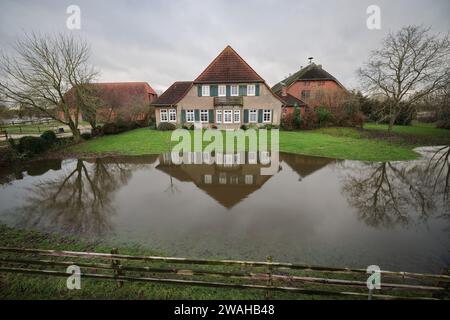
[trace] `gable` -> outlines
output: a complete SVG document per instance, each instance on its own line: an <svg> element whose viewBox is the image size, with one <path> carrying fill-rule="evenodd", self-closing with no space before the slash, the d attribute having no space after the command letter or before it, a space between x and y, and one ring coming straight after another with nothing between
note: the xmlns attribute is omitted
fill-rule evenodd
<svg viewBox="0 0 450 320"><path fill-rule="evenodd" d="M237 53L231 46L227 46L211 63L194 81L194 83L232 83L255 82L265 82Z"/></svg>

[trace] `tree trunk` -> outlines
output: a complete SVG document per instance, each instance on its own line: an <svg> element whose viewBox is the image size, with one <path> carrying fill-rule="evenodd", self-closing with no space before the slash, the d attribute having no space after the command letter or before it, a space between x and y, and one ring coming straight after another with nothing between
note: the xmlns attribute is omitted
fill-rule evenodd
<svg viewBox="0 0 450 320"><path fill-rule="evenodd" d="M389 121L388 132L391 133L395 122L395 116L393 115L391 115L389 119Z"/></svg>
<svg viewBox="0 0 450 320"><path fill-rule="evenodd" d="M74 141L77 143L81 141L81 137L79 129L76 126L71 119L69 122L69 127L73 135Z"/></svg>

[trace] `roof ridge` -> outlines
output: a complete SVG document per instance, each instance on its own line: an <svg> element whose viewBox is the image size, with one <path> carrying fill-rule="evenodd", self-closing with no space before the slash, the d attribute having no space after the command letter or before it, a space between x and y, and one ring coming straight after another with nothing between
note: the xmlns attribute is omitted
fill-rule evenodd
<svg viewBox="0 0 450 320"><path fill-rule="evenodd" d="M194 83L197 82L202 82L201 78L209 71L210 71L212 67L214 67L218 60L227 52L229 52L235 55L239 60L246 67L252 72L253 72L257 79L259 79L255 81L259 81L264 82L264 80L247 62L229 45L227 45L209 64L200 74L194 81Z"/></svg>

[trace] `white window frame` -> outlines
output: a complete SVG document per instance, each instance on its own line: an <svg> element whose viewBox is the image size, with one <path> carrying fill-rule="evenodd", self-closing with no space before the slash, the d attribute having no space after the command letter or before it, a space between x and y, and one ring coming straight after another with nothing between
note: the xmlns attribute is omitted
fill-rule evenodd
<svg viewBox="0 0 450 320"><path fill-rule="evenodd" d="M219 176L219 184L227 184L227 177L226 173L220 173Z"/></svg>
<svg viewBox="0 0 450 320"><path fill-rule="evenodd" d="M272 121L272 110L270 109L264 109L263 112L263 123L271 123ZM269 120L266 120L266 115L268 114L269 116Z"/></svg>
<svg viewBox="0 0 450 320"><path fill-rule="evenodd" d="M253 184L253 175L245 175L245 184L249 185Z"/></svg>
<svg viewBox="0 0 450 320"><path fill-rule="evenodd" d="M169 109L168 116L169 122L176 122L177 120L177 114L176 109ZM172 117L173 115L173 119Z"/></svg>
<svg viewBox="0 0 450 320"><path fill-rule="evenodd" d="M222 111L223 110L216 110L216 123L221 124L223 120Z"/></svg>
<svg viewBox="0 0 450 320"><path fill-rule="evenodd" d="M222 97L226 96L226 85L219 85L218 88L218 96Z"/></svg>
<svg viewBox="0 0 450 320"><path fill-rule="evenodd" d="M204 183L207 184L212 184L212 175L208 174L207 174L205 175L204 176Z"/></svg>
<svg viewBox="0 0 450 320"><path fill-rule="evenodd" d="M160 122L169 122L169 117L168 110L166 109L160 109ZM164 119L163 117L164 114Z"/></svg>
<svg viewBox="0 0 450 320"><path fill-rule="evenodd" d="M249 112L249 123L257 123L258 119L258 110L254 109L250 109ZM254 116L254 120L252 120L252 116Z"/></svg>
<svg viewBox="0 0 450 320"><path fill-rule="evenodd" d="M240 110L233 110L233 123L238 123L242 122L240 121L241 119L241 114Z"/></svg>
<svg viewBox="0 0 450 320"><path fill-rule="evenodd" d="M193 123L195 122L195 111L192 109L188 110L186 110L186 122ZM192 116L191 120L189 120L190 118L190 116Z"/></svg>
<svg viewBox="0 0 450 320"><path fill-rule="evenodd" d="M254 84L250 84L248 85L247 86L247 96L255 96L256 94L256 86Z"/></svg>
<svg viewBox="0 0 450 320"><path fill-rule="evenodd" d="M233 122L233 110L223 110L223 123L226 124L232 124ZM228 121L226 121L227 117L228 114L230 118L230 120Z"/></svg>
<svg viewBox="0 0 450 320"><path fill-rule="evenodd" d="M230 95L233 96L239 96L239 89L238 85L231 85L230 91ZM235 93L234 91L235 88Z"/></svg>
<svg viewBox="0 0 450 320"><path fill-rule="evenodd" d="M202 85L202 96L204 96L209 97L210 95L210 86L208 85Z"/></svg>
<svg viewBox="0 0 450 320"><path fill-rule="evenodd" d="M208 123L209 121L209 110L207 109L204 109L200 110L200 122L203 123ZM206 120L202 120L202 116L205 115L206 113Z"/></svg>

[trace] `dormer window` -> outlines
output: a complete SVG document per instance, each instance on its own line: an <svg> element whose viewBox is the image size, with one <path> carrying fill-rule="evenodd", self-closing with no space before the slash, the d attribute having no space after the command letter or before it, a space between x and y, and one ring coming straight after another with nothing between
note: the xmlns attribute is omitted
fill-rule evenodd
<svg viewBox="0 0 450 320"><path fill-rule="evenodd" d="M247 96L255 96L255 85L253 84L249 85L247 85Z"/></svg>
<svg viewBox="0 0 450 320"><path fill-rule="evenodd" d="M226 96L226 86L224 85L219 85L218 88L218 96L222 97Z"/></svg>
<svg viewBox="0 0 450 320"><path fill-rule="evenodd" d="M237 96L239 95L238 86L239 85L231 85L231 96Z"/></svg>
<svg viewBox="0 0 450 320"><path fill-rule="evenodd" d="M208 85L203 85L202 88L202 96L204 96L209 97L210 95L210 86Z"/></svg>

